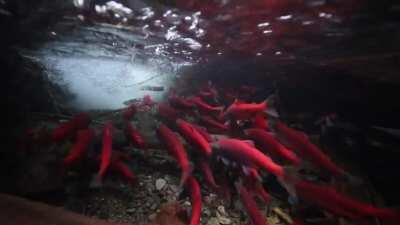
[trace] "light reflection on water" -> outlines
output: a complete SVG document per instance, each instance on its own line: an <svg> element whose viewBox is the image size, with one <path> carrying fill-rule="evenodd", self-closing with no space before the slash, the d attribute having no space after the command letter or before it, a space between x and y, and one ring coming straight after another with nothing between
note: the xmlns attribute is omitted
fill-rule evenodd
<svg viewBox="0 0 400 225"><path fill-rule="evenodd" d="M143 40L138 36L116 28L100 25L95 25L88 27L81 27L75 28L68 32L61 33L57 32L57 37L43 46L40 50L30 54L39 59L48 72L51 81L64 87L74 96L67 104L79 110L100 109L116 109L124 107L124 102L132 99L141 98L145 95L150 95L154 100L158 101L168 89L180 66L188 63L183 60L178 61L170 57L166 57L162 51L157 53L153 48L145 48L149 46L158 46L164 44L153 40ZM147 86L163 87L164 91L147 91L142 89ZM144 47L135 48L138 44Z"/></svg>
<svg viewBox="0 0 400 225"><path fill-rule="evenodd" d="M293 60L297 54L312 53L315 45L334 43L338 37L352 34L345 29L336 26L342 22L340 11L323 1L306 1L309 3L291 3L287 1L269 5L261 1L257 4L230 0L212 7L206 4L186 10L175 9L168 7L151 7L145 5L130 9L116 2L109 2L104 5L97 5L109 13L96 12L103 19L95 18L92 25L80 24L76 20L69 23L68 31L62 35L58 30L54 31L55 40L45 46L38 53L52 76L53 81L66 86L75 97L71 104L81 109L113 109L122 107L124 101L134 98L140 98L147 94L156 99L160 98L164 92L141 91L141 85L152 86L163 86L167 91L178 65L202 62L217 57L239 54L248 56L271 57ZM80 22L86 20L83 15L79 15ZM132 62L137 55L141 60ZM321 39L320 43L312 40ZM146 83L141 82L150 79Z"/></svg>

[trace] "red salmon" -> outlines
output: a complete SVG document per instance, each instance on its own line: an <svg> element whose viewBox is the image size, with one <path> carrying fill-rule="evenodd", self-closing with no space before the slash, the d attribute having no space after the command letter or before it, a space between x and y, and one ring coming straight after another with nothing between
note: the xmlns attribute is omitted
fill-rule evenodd
<svg viewBox="0 0 400 225"><path fill-rule="evenodd" d="M103 178L109 166L111 161L112 149L112 131L113 127L111 122L109 121L104 125L103 132L102 148L101 157L100 168L98 174L100 179Z"/></svg>
<svg viewBox="0 0 400 225"><path fill-rule="evenodd" d="M74 145L70 151L68 155L63 161L64 166L69 166L74 164L78 162L84 158L86 153L88 149L88 147L92 140L94 136L94 134L93 130L89 129L84 129L86 130L79 130L77 134L77 138Z"/></svg>
<svg viewBox="0 0 400 225"><path fill-rule="evenodd" d="M178 137L173 131L163 124L161 124L158 129L157 133L160 138L165 145L170 154L177 160L182 172L180 184L183 185L190 175L191 171L191 169L190 165L186 151L184 147L178 138Z"/></svg>

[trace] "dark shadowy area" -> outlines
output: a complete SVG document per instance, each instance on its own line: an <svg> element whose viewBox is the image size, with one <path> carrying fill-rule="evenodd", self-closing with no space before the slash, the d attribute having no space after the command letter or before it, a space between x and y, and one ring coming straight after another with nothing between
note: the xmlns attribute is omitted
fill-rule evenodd
<svg viewBox="0 0 400 225"><path fill-rule="evenodd" d="M0 14L0 28L2 31L0 37L0 47L1 51L0 60L0 67L3 80L0 87L2 99L1 106L3 113L2 133L3 146L0 152L0 176L4 178L4 184L0 189L3 191L11 192L15 191L14 182L15 175L18 170L22 168L18 161L16 160L18 139L24 131L29 125L28 117L31 112L56 112L60 110L57 102L62 100L67 96L63 89L49 82L47 78L46 72L42 66L28 58L23 57L17 50L21 47L29 47L36 48L45 41L42 34L52 24L61 16L57 12L65 9L66 5L61 4L60 1L6 1L2 8L6 9L12 14Z"/></svg>

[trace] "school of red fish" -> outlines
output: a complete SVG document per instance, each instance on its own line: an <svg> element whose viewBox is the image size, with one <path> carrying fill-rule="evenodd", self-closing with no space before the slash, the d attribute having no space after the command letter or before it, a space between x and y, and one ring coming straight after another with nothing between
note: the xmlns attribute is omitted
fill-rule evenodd
<svg viewBox="0 0 400 225"><path fill-rule="evenodd" d="M307 134L290 127L282 121L274 108L273 97L258 103L240 100L237 93L223 89L208 83L194 96L183 96L171 91L165 102L154 103L148 95L140 104L132 104L122 110L121 115L125 125L125 133L133 147L146 151L149 147L145 139L131 122L137 111L144 107L157 107L157 114L161 122L155 127L160 143L176 161L181 171L180 185L190 193L192 207L190 225L200 225L202 199L199 178L199 174L207 187L224 197L230 198L232 193L237 193L253 225L267 225L266 217L258 210L255 197L259 198L265 204L269 204L271 197L263 184L263 178L268 175L276 177L280 184L285 188L296 204L313 204L335 215L357 221L367 221L373 217L392 224L400 224L400 213L393 209L376 207L370 204L362 202L340 192L332 185L308 180L293 172L293 168L301 168L304 162L311 163L316 170L330 175L331 179L350 180L354 178L347 171L339 166L322 150L308 138ZM75 143L63 161L64 168L70 168L87 157L88 148L96 134L90 126L91 120L87 113L80 113L68 121L60 124L52 132L52 141L59 143L74 137ZM103 179L109 170L117 172L130 183L135 184L137 179L127 163L130 157L113 149L113 122L109 121L104 124L102 132L102 147L99 159L98 179ZM244 92L251 96L255 91L253 87L245 86L238 88L238 92ZM221 170L231 174L229 178ZM215 179L215 174L219 174L219 180ZM303 224L296 220L295 224Z"/></svg>

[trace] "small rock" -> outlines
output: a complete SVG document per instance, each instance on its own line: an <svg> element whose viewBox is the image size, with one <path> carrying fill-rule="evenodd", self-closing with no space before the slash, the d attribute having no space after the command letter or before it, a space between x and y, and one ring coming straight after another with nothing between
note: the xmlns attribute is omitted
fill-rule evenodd
<svg viewBox="0 0 400 225"><path fill-rule="evenodd" d="M221 205L217 207L218 212L223 216L226 216L227 214L225 210L224 206Z"/></svg>
<svg viewBox="0 0 400 225"><path fill-rule="evenodd" d="M240 214L235 212L231 212L230 215L231 217L236 218L240 218Z"/></svg>
<svg viewBox="0 0 400 225"><path fill-rule="evenodd" d="M207 225L220 225L218 219L216 217L212 217L208 220Z"/></svg>
<svg viewBox="0 0 400 225"><path fill-rule="evenodd" d="M291 224L293 223L293 220L292 219L285 211L278 207L274 207L272 210L278 217L286 222L286 223Z"/></svg>
<svg viewBox="0 0 400 225"><path fill-rule="evenodd" d="M268 217L267 218L267 224L273 225L277 225L280 224L280 221L278 217L276 216L270 216Z"/></svg>
<svg viewBox="0 0 400 225"><path fill-rule="evenodd" d="M190 207L191 205L192 204L188 201L185 201L183 204L183 206Z"/></svg>
<svg viewBox="0 0 400 225"><path fill-rule="evenodd" d="M134 213L135 211L135 209L134 208L130 208L125 211L128 213Z"/></svg>
<svg viewBox="0 0 400 225"><path fill-rule="evenodd" d="M164 179L160 178L158 180L157 178L155 185L157 190L159 191L163 189L166 184L166 181Z"/></svg>
<svg viewBox="0 0 400 225"><path fill-rule="evenodd" d="M230 219L226 217L219 217L218 219L219 223L224 225L228 225L232 223L231 219Z"/></svg>
<svg viewBox="0 0 400 225"><path fill-rule="evenodd" d="M219 223L224 225L228 225L232 223L232 220L227 217L226 217L222 215L218 212L217 213L217 218Z"/></svg>

